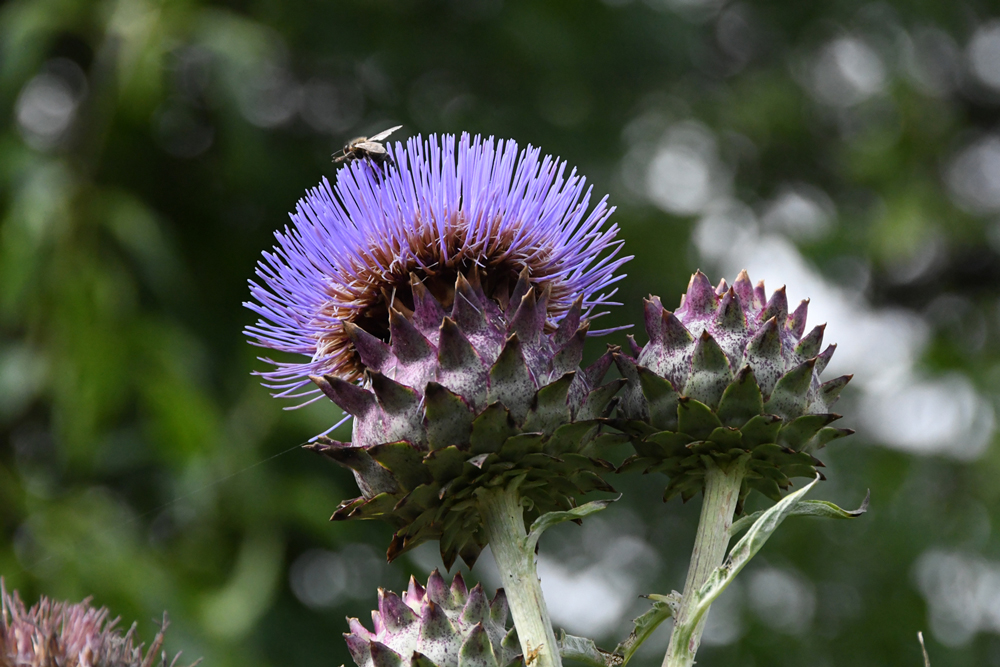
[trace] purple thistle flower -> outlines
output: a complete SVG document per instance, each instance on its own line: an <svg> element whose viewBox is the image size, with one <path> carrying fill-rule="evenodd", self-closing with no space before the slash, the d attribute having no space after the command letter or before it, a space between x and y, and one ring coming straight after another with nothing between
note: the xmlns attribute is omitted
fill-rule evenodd
<svg viewBox="0 0 1000 667"><path fill-rule="evenodd" d="M357 381L366 368L344 323L354 324L382 341L389 340L389 308L412 312L411 274L415 274L446 309L455 300L455 276L477 268L482 275L484 293L504 306L525 267L534 287L548 292L545 329L553 332L580 296L584 319L598 317L601 306L612 305L613 284L625 276L614 274L630 257L618 257L622 242L616 239L617 225L604 226L613 209L604 197L590 209L591 191L584 178L558 160L530 146L522 151L514 142L461 135L413 137L404 145L387 146L396 166L380 171L362 159L339 171L333 188L326 179L297 203L291 226L275 233L278 243L258 264L256 272L261 282L249 281L254 302L244 304L262 318L245 332L253 344L309 357L307 361L282 362L261 358L275 367L260 374L277 397L320 396L309 377L327 375Z"/></svg>
<svg viewBox="0 0 1000 667"><path fill-rule="evenodd" d="M143 645L136 642L136 627L135 623L123 636L117 627L120 618L109 620L109 609L89 606L90 598L76 604L55 601L44 597L28 610L16 592L8 595L0 578L0 667L47 667L54 665L69 667L150 667L155 664L166 665L165 656L159 655L169 623L165 613L160 631L147 651L143 652ZM179 653L169 664L173 667L179 658Z"/></svg>

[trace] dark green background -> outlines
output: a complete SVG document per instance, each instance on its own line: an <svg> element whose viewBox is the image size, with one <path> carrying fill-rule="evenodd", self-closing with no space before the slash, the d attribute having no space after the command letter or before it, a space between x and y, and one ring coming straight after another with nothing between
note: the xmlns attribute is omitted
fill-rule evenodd
<svg viewBox="0 0 1000 667"><path fill-rule="evenodd" d="M153 618L166 608L175 621L166 646L212 665L336 665L347 661L344 615L367 617L379 584L396 589L433 559L433 549L382 565L390 531L381 524L331 525L326 520L339 500L356 494L350 475L296 447L340 415L329 403L285 413L249 373L262 367L240 332L254 317L241 306L256 261L305 189L336 172L329 157L348 137L403 123L405 134L466 131L515 138L566 158L620 209L614 216L633 255L612 324L641 321L641 297L656 292L672 308L695 267L732 279L736 269L691 240L707 216L741 206L770 237L794 242L811 271L854 305L829 331L860 345L869 334L847 335L864 317L900 311L923 320L928 337L896 377L869 358L838 408L859 434L830 447L828 481L814 495L854 507L871 487L871 511L855 523L792 519L764 549L715 618L738 624L698 656L703 665L921 665L916 631L925 630L934 667L1000 664L1000 544L991 527L1000 517L1000 451L990 430L1000 387L1000 227L1000 149L991 140L1000 107L1000 53L992 4L966 1L832 2L405 0L363 2L20 0L0 6L0 574L31 601L40 594L76 599L89 595L153 636ZM581 607L608 608L607 594L629 602L596 639L611 648L646 604L634 595L681 588L699 504L660 503L663 478L634 476L611 481L627 493L601 517L555 529L542 541L542 556L581 573L574 587ZM914 415L935 422L941 396L959 392L974 409L940 416L952 428L917 455L877 441L894 403L866 406L872 386L890 395L917 379L938 388ZM347 592L325 607L307 607L292 591L290 572L317 548L351 566ZM648 164L681 145L681 176L712 174L710 194L685 209L647 195ZM805 193L826 226L806 233L784 230L768 212L789 193ZM873 349L900 350L892 324L879 329ZM962 443L969 422L979 420L979 441ZM642 653L636 664L658 665L656 647ZM743 241L715 233L712 247ZM788 278L793 298L810 296Z"/></svg>

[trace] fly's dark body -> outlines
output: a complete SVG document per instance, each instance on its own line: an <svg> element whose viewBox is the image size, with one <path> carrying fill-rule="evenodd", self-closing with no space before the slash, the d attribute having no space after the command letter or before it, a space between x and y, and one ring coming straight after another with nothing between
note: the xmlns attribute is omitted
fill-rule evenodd
<svg viewBox="0 0 1000 667"><path fill-rule="evenodd" d="M395 162L380 142L402 126L396 126L370 137L360 137L353 139L346 144L343 149L333 156L333 162L338 163L344 162L348 163L360 159L367 159L380 167L388 163L391 167Z"/></svg>

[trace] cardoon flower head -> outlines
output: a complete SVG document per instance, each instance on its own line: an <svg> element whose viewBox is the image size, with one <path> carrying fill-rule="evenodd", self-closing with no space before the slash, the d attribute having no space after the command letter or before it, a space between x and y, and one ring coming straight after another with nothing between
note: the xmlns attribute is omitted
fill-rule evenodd
<svg viewBox="0 0 1000 667"><path fill-rule="evenodd" d="M724 468L738 460L745 461L747 473L742 477L741 501L752 488L777 501L794 476L815 477L821 462L813 455L828 443L854 431L828 426L841 416L829 411L852 376L842 376L822 384L819 378L837 346L822 347L825 325L818 325L806 334L807 300L790 313L784 286L768 298L762 281L754 286L744 270L730 288L724 280L714 289L705 274L695 272L677 310L665 310L657 296L646 300L645 323L649 341L642 349L633 343L635 358L617 353L614 360L629 383L623 391L620 413L627 419L621 426L632 435L637 454L622 466L667 474L670 479L664 495L665 500L679 494L685 501L702 489L707 461Z"/></svg>
<svg viewBox="0 0 1000 667"><path fill-rule="evenodd" d="M0 667L142 667L150 667L155 664L165 665L165 656L159 656L168 622L165 614L163 624L149 650L144 652L142 644L136 644L135 623L123 636L116 626L119 619L108 620L109 612L106 608L95 609L89 605L89 599L76 604L56 602L44 597L30 609L26 609L16 591L9 595L0 582ZM173 666L178 661L179 653L169 665Z"/></svg>
<svg viewBox="0 0 1000 667"><path fill-rule="evenodd" d="M307 362L281 364L263 374L279 396L306 395L309 381L354 418L352 444L321 438L313 448L354 471L362 496L341 504L333 519L380 518L398 529L389 550L390 559L428 539L440 539L442 556L449 567L458 554L471 566L488 540L474 499L477 489L517 484L533 514L572 508L577 494L610 487L596 474L608 465L588 455L621 382L600 385L612 358L607 354L586 370L579 369L584 342L596 310L610 303L623 259L605 198L590 209L590 190L575 170L531 147L520 151L515 142L461 136L414 138L390 148L395 166L381 170L360 160L339 171L335 187L325 182L298 203L292 227L277 234L278 246L258 266L263 284L250 283L257 304L248 305L264 318L247 331L256 344L308 356Z"/></svg>

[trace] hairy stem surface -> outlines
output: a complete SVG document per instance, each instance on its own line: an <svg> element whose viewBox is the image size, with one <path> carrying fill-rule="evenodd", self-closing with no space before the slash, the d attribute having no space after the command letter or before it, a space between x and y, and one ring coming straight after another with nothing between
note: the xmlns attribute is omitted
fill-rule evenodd
<svg viewBox="0 0 1000 667"><path fill-rule="evenodd" d="M689 667L693 664L707 618L707 614L692 628L692 617L696 604L696 594L714 570L723 564L730 539L729 532L738 500L740 489L746 470L746 461L742 459L731 464L724 470L710 460L705 480L704 497L698 529L679 611L675 620L673 634L661 667Z"/></svg>
<svg viewBox="0 0 1000 667"><path fill-rule="evenodd" d="M537 574L533 550L528 548L522 508L516 484L510 484L503 488L488 488L480 490L477 495L479 508L487 533L492 552L499 570L523 654L530 667L561 667L561 660Z"/></svg>

